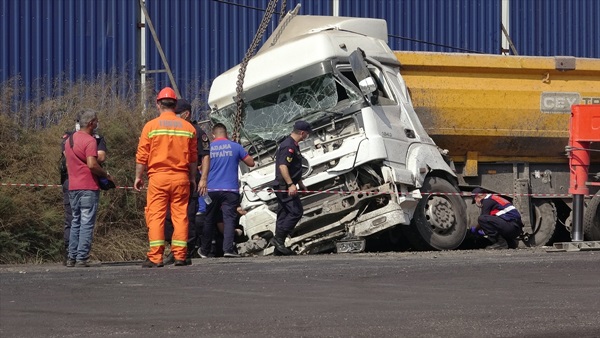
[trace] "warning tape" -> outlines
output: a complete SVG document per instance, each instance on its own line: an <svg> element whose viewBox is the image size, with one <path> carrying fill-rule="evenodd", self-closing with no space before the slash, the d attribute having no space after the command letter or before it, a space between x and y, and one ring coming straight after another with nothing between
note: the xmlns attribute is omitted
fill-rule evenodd
<svg viewBox="0 0 600 338"><path fill-rule="evenodd" d="M354 195L358 194L371 195L386 195L391 193L388 191L353 191L331 190L298 190L299 193L314 193L346 195ZM532 194L522 193L518 194L512 193L503 193L501 194L493 194L491 195L510 196L522 196L556 198L569 198L573 196L570 194L546 193L548 194L536 193L530 193ZM0 186L23 187L47 187L62 188L62 185L54 184L26 183L4 183L0 182ZM425 194L437 196L457 196L468 197L472 196L471 192L446 193L440 192L431 192ZM241 192L250 192L254 193L263 192L287 192L287 190L280 190L268 188L266 189L245 189ZM238 189L208 189L209 191L214 192L219 191L240 192ZM130 190L134 190L134 187L128 186L117 186L116 189ZM399 193L400 195L413 195L410 193ZM591 197L595 195L588 194L587 197Z"/></svg>
<svg viewBox="0 0 600 338"><path fill-rule="evenodd" d="M58 184L51 184L31 183L4 183L0 182L0 186L24 187L47 187L58 188L62 188L62 185ZM119 189L131 190L135 189L133 187L121 186L117 186L114 188Z"/></svg>

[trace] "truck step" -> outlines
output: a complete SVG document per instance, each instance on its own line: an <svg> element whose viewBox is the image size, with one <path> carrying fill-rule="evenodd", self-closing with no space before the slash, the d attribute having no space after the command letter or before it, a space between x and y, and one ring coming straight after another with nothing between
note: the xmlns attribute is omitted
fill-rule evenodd
<svg viewBox="0 0 600 338"><path fill-rule="evenodd" d="M553 248L547 250L547 252L563 252L586 251L593 251L600 250L600 241L584 241L582 242L563 242L555 243Z"/></svg>

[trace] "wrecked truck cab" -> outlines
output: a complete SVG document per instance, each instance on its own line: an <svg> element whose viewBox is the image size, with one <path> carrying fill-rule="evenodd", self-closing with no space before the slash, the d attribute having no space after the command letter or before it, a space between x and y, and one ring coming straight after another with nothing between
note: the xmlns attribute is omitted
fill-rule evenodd
<svg viewBox="0 0 600 338"><path fill-rule="evenodd" d="M294 122L301 119L310 123L314 131L309 138L299 144L303 158L303 180L310 192L301 196L304 209L303 217L285 244L298 253L339 252L359 252L365 250L365 239L385 236L406 238L415 249L454 249L460 245L466 234L466 206L458 194L454 174L417 118L399 71L399 63L387 44L387 28L384 20L356 18L294 16L276 30L277 40L271 37L257 55L249 61L245 72L243 96L245 109L240 122L241 143L255 160L256 166L242 170L241 179L242 207L248 212L241 220L247 236L259 240L262 245L240 245L241 253L269 254L273 251L261 238L274 232L278 204L272 189L275 176L275 156L279 143L291 132ZM211 119L233 129L236 119L236 83L239 70L238 66L216 78L210 90Z"/></svg>

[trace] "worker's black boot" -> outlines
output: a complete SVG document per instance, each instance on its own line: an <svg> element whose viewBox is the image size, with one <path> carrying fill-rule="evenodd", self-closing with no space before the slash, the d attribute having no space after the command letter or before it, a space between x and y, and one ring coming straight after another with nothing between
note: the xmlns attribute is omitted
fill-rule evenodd
<svg viewBox="0 0 600 338"><path fill-rule="evenodd" d="M274 246L274 255L281 255L286 256L291 255L295 255L296 253L290 249L285 246L285 236L282 234L277 234L270 240L270 244Z"/></svg>
<svg viewBox="0 0 600 338"><path fill-rule="evenodd" d="M501 236L497 236L496 241L492 244L486 247L486 248L484 249L489 250L508 249L508 244L506 240ZM490 241L492 241L491 237L490 239L489 237Z"/></svg>

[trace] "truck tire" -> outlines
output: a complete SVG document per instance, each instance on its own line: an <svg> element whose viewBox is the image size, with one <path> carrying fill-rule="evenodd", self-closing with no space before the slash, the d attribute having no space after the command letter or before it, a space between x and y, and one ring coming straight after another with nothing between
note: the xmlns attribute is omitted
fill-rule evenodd
<svg viewBox="0 0 600 338"><path fill-rule="evenodd" d="M414 250L449 250L456 249L464 240L467 230L466 204L461 197L459 190L443 178L435 177L428 177L425 180L421 189L422 197L417 206L410 225L404 227L404 233Z"/></svg>
<svg viewBox="0 0 600 338"><path fill-rule="evenodd" d="M533 208L533 234L528 234L525 240L519 242L519 247L537 247L546 245L551 239L556 229L556 225L558 220L556 208L554 204L551 200L540 199L542 200L532 200Z"/></svg>
<svg viewBox="0 0 600 338"><path fill-rule="evenodd" d="M584 239L590 241L600 241L600 192L598 192L591 200L588 204L586 209L584 213L583 225L584 229Z"/></svg>

